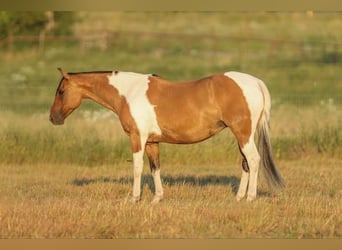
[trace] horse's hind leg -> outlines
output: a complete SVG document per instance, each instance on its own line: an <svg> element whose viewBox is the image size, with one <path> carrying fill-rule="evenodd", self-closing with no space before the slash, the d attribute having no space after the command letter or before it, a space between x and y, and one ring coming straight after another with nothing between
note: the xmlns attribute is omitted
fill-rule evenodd
<svg viewBox="0 0 342 250"><path fill-rule="evenodd" d="M253 137L255 136L251 135L249 140L241 149L242 152L247 161L249 169L249 177L248 190L247 197L247 201L251 201L255 199L257 194L257 185L258 171L260 159L260 156L257 150ZM242 176L242 180L247 177L248 173L244 172L243 172ZM238 198L239 196L240 195L238 191ZM240 188L246 188L244 186ZM245 191L245 189L244 190L241 191Z"/></svg>
<svg viewBox="0 0 342 250"><path fill-rule="evenodd" d="M152 202L154 204L159 202L163 197L163 190L160 176L160 172L159 151L159 144L157 143L148 143L147 145L146 143L145 151L148 157L150 165L151 172L153 177L155 188L155 194L154 198Z"/></svg>
<svg viewBox="0 0 342 250"><path fill-rule="evenodd" d="M237 200L239 201L243 199L245 197L247 189L249 178L249 169L248 164L246 159L243 154L242 157L242 174L238 191L236 197Z"/></svg>
<svg viewBox="0 0 342 250"><path fill-rule="evenodd" d="M259 165L260 157L255 144L254 139L254 132L249 130L249 126L250 126L248 122L240 122L242 123L237 123L232 126L231 125L231 129L238 141L243 160L242 161L242 174L239 188L236 197L238 201L244 198L247 192L247 200L250 201L256 199L257 185L258 169ZM247 191L248 187L248 193Z"/></svg>

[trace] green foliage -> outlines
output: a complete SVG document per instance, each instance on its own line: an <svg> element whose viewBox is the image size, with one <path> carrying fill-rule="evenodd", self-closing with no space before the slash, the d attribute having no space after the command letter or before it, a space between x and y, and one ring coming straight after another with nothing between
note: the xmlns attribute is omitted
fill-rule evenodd
<svg viewBox="0 0 342 250"><path fill-rule="evenodd" d="M33 34L37 35L43 28L47 20L47 18L44 12L9 12L1 11L0 16L0 37L5 37L9 35L9 34L13 35L24 34Z"/></svg>
<svg viewBox="0 0 342 250"><path fill-rule="evenodd" d="M75 12L67 11L55 11L54 14L55 27L53 28L52 33L56 35L72 35L73 30L72 29L74 23L78 20Z"/></svg>
<svg viewBox="0 0 342 250"><path fill-rule="evenodd" d="M5 38L9 35L38 35L44 29L47 24L49 20L46 12L38 11L25 12L19 11L14 12L4 11L0 11L0 39ZM75 12L53 12L53 19L54 25L52 28L52 33L59 35L70 35L72 31L71 28L76 19Z"/></svg>
<svg viewBox="0 0 342 250"><path fill-rule="evenodd" d="M10 15L8 12L4 11L0 11L0 39L6 38L9 32Z"/></svg>

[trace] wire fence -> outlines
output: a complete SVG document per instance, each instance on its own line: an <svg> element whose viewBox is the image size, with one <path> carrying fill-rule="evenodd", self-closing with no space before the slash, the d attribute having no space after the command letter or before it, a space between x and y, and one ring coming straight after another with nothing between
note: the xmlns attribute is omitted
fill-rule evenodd
<svg viewBox="0 0 342 250"><path fill-rule="evenodd" d="M53 43L73 43L82 51L93 49L99 49L104 51L115 47L121 45L119 41L125 40L130 41L130 46L139 48L141 41L155 41L157 47L162 51L166 51L170 42L178 42L182 45L183 52L192 53L198 52L194 43L202 43L206 50L211 52L213 56L229 51L233 48L237 53L239 58L244 58L251 53L254 55L258 49L262 53L268 58L272 59L277 53L286 51L289 55L307 60L317 60L317 56L324 63L337 63L342 61L342 42L304 41L277 39L271 39L251 37L225 36L202 34L187 34L165 33L130 31L111 31L105 30L94 30L84 31L82 35L57 36L49 35L24 35L8 36L7 38L0 40L0 48L4 51L11 53L18 47L27 45L35 47L39 51L43 51L46 44Z"/></svg>

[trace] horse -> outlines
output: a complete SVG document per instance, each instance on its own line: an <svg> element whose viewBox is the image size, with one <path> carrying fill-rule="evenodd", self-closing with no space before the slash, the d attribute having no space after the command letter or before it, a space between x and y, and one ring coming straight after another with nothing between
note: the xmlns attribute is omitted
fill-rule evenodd
<svg viewBox="0 0 342 250"><path fill-rule="evenodd" d="M131 198L131 202L139 202L141 194L141 177L144 163L143 158L145 153L148 158L151 172L155 186L155 192L152 203L157 203L163 199L163 189L160 176L159 143L188 144L200 142L207 139L229 127L236 139L242 158L242 174L236 197L238 201L244 199L247 193L247 202L255 199L257 195L257 184L259 165L264 172L267 182L272 189L281 189L284 185L284 181L276 167L273 159L269 134L269 127L271 103L270 94L264 82L249 74L231 71L205 77L198 80L179 82L172 82L154 74L143 74L131 72L115 71L102 71L67 73L63 69L58 68L62 76L56 91L54 100L50 110L49 120L55 125L63 125L64 121L73 111L79 107L83 99L90 99L116 113L123 129L129 137L133 158L133 190ZM258 144L254 141L258 137Z"/></svg>

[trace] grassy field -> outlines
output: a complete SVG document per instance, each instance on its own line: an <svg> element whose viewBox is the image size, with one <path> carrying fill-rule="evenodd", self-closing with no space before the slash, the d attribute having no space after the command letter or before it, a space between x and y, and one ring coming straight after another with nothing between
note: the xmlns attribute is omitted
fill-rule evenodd
<svg viewBox="0 0 342 250"><path fill-rule="evenodd" d="M337 150L320 152L319 145L303 134L306 129L297 128L299 134L294 134L289 129L288 134L275 126L274 136L277 164L287 182L287 188L280 194L272 194L261 177L259 188L259 198L254 203L236 202L235 196L240 176L240 161L234 140L228 131L204 143L188 146L163 145L161 150L162 178L165 189L165 200L155 206L151 205L153 185L148 166L144 170L142 203L132 205L127 201L131 193L132 183L131 157L127 141L113 118L103 118L96 121L84 123L84 119L76 115L62 128L51 127L44 116L28 119L22 125L18 122L22 117L7 117L7 121L13 120L17 127L2 129L1 140L2 163L0 165L0 204L0 235L4 238L184 238L243 238L247 237L296 238L328 238L341 237L341 182L341 145ZM341 143L341 129L336 132ZM276 110L274 116L277 117L283 110ZM287 150L286 143L294 143Z"/></svg>
<svg viewBox="0 0 342 250"><path fill-rule="evenodd" d="M34 46L21 45L9 54L4 47L0 52L0 116L0 238L340 238L342 234L341 204L342 198L342 88L341 53L337 50L311 50L317 54L302 54L285 45L274 51L270 58L269 44L253 38L279 39L303 41L305 48L318 48L328 42L341 42L341 34L335 30L342 28L340 14L316 14L312 17L304 13L290 14L165 13L79 13L85 19L74 27L76 34L88 27L110 23L111 30L174 33L192 35L244 36L251 39L241 47L240 43L219 39L215 41L193 38L189 40L152 38L134 40L128 35L117 38L105 51L98 49L81 50L77 43L47 42L44 52L38 52ZM56 67L62 67L69 71L110 70L123 70L149 73L153 72L174 80L194 79L217 72L236 70L251 73L263 79L269 87L272 97L271 136L276 163L288 186L280 193L274 194L268 189L265 180L260 176L258 200L251 203L235 201L235 196L240 179L240 157L235 140L228 130L200 144L188 145L161 145L162 180L166 197L159 205L151 205L153 184L148 165L144 167L142 201L136 205L128 202L132 189L132 159L127 138L121 128L115 115L87 101L60 127L53 127L48 120L49 109L60 77Z"/></svg>

